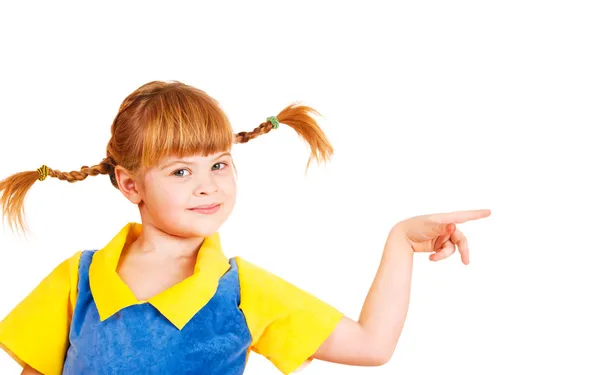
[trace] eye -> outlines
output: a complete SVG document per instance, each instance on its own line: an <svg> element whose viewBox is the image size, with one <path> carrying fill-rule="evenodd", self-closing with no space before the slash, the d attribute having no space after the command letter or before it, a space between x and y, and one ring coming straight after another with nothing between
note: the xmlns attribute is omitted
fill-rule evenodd
<svg viewBox="0 0 600 375"><path fill-rule="evenodd" d="M213 170L220 170L224 169L227 165L227 163L221 162L214 164L213 166ZM220 168L215 169L215 166L219 166L217 165L222 165L222 167Z"/></svg>
<svg viewBox="0 0 600 375"><path fill-rule="evenodd" d="M184 172L188 170L186 169L178 169L180 170L176 170L173 174L179 177L184 177L184 175L178 174L178 172L182 172L182 171Z"/></svg>

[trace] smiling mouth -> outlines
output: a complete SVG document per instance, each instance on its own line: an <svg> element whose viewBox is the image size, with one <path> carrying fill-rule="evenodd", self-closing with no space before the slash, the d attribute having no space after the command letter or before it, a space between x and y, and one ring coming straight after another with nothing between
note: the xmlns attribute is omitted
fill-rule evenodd
<svg viewBox="0 0 600 375"><path fill-rule="evenodd" d="M210 205L200 206L189 210L195 212L202 214L211 214L216 212L221 208L221 204L214 204Z"/></svg>

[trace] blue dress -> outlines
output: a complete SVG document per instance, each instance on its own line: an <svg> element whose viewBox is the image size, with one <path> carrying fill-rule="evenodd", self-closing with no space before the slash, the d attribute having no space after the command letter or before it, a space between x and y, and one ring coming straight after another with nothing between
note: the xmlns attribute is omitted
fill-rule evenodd
<svg viewBox="0 0 600 375"><path fill-rule="evenodd" d="M240 309L240 287L237 264L234 259L230 259L230 268L221 278L215 295L185 326L182 330L178 329L150 304L146 303L130 306L101 322L90 288L88 272L95 251L87 250L82 253L79 270L78 295L73 314L69 337L70 344L64 364L63 375L169 374L238 375L243 373L247 359L248 349L252 340L244 315Z"/></svg>

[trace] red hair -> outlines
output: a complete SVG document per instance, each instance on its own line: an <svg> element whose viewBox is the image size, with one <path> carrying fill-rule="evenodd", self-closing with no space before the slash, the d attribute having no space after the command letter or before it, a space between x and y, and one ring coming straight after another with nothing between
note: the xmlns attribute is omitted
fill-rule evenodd
<svg viewBox="0 0 600 375"><path fill-rule="evenodd" d="M3 217L7 218L11 229L19 228L25 231L24 210L24 201L27 192L35 182L48 176L71 182L81 181L89 176L108 175L113 186L118 188L114 175L115 166L120 165L134 174L142 168L155 166L163 157L170 156L186 157L199 154L206 156L219 152L229 151L234 143L244 143L270 131L274 125L266 120L250 132L241 132L234 134L229 119L216 100L200 89L175 81L168 82L152 81L141 86L124 99L111 126L111 136L106 149L106 157L96 165L84 166L78 171L65 172L45 167L37 171L20 172L0 181L2 211ZM313 159L320 163L329 160L334 150L312 115L320 115L317 111L310 107L295 103L286 107L276 116L279 122L289 126L310 145L311 152L306 169Z"/></svg>

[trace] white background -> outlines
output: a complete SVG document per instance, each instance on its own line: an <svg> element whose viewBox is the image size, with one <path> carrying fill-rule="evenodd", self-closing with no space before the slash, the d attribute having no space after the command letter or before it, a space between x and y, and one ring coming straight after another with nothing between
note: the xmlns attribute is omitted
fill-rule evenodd
<svg viewBox="0 0 600 375"><path fill-rule="evenodd" d="M457 253L444 262L431 263L425 253L415 256L412 296L407 323L391 362L379 368L361 368L314 361L304 374L599 374L599 200L597 131L600 99L599 12L593 1L520 1L311 2L179 3L121 2L117 5L48 2L4 3L0 6L0 127L0 177L46 165L63 171L97 163L104 157L111 123L123 98L150 80L179 80L207 91L223 105L237 131L249 130L296 99L314 107L324 115L320 122L336 150L329 165L315 165L303 176L309 149L287 126L233 149L239 176L239 203L221 231L227 256L241 255L313 293L356 319L374 276L389 229L400 220L419 214L490 207L491 218L459 226L470 239L471 265L463 266ZM0 234L0 316L4 316L56 265L79 249L103 247L126 222L139 220L138 211L111 185L107 176L97 176L73 185L53 178L34 185L26 200L27 221L32 231L27 239L11 233L5 223ZM278 374L265 358L252 355L246 374ZM0 373L19 374L19 369L8 356L0 353Z"/></svg>

